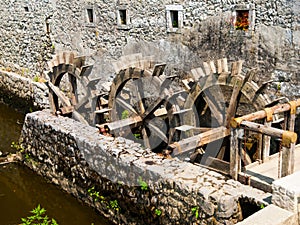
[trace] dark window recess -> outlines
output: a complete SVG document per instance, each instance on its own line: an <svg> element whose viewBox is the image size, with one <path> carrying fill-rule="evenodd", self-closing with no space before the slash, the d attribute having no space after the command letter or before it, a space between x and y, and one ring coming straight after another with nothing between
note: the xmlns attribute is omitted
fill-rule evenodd
<svg viewBox="0 0 300 225"><path fill-rule="evenodd" d="M29 7L27 6L24 7L25 12L29 12Z"/></svg>
<svg viewBox="0 0 300 225"><path fill-rule="evenodd" d="M126 25L127 23L127 19L126 10L119 10L120 22L121 25Z"/></svg>
<svg viewBox="0 0 300 225"><path fill-rule="evenodd" d="M93 23L94 23L94 16L93 9L87 9L88 22Z"/></svg>
<svg viewBox="0 0 300 225"><path fill-rule="evenodd" d="M249 28L250 23L249 18L249 10L237 10L236 13L236 20L235 25L234 25L236 30L242 30L247 31Z"/></svg>
<svg viewBox="0 0 300 225"><path fill-rule="evenodd" d="M178 20L178 11L171 11L173 10L170 11L172 26L174 28L178 28L179 27L178 23L179 25Z"/></svg>

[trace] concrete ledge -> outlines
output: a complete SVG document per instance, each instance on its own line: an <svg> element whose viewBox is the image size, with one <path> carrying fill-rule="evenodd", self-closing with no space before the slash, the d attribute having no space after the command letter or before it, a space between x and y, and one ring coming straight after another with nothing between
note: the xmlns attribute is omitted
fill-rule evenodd
<svg viewBox="0 0 300 225"><path fill-rule="evenodd" d="M298 225L296 215L288 211L278 207L274 205L270 205L268 206L249 217L247 218L241 222L237 223L237 225Z"/></svg>

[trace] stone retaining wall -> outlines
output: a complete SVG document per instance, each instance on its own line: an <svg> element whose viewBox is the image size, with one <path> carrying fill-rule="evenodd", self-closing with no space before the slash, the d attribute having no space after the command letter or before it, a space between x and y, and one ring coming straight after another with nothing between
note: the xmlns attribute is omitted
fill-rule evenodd
<svg viewBox="0 0 300 225"><path fill-rule="evenodd" d="M34 82L32 78L27 78L11 72L0 71L0 86L1 100L7 104L12 105L16 108L21 109L25 111L28 111L36 109L42 109L49 108L48 91L47 86L43 83L38 82Z"/></svg>
<svg viewBox="0 0 300 225"><path fill-rule="evenodd" d="M27 114L22 132L21 141L24 150L24 159L26 164L43 176L83 201L91 205L116 223L127 224L233 224L242 219L241 202L246 199L259 208L261 204L268 205L266 201L271 195L227 178L220 174L192 164L174 159L166 159L148 150L143 149L138 143L122 138L113 138L100 135L96 128L86 126L68 118L54 116L47 111L40 111L33 113Z"/></svg>

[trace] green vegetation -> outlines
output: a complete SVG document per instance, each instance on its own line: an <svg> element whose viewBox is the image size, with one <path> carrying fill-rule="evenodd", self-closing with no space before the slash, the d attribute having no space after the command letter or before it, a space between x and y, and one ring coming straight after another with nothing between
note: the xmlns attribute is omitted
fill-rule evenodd
<svg viewBox="0 0 300 225"><path fill-rule="evenodd" d="M121 119L127 119L129 117L129 113L128 110L124 110L121 115Z"/></svg>
<svg viewBox="0 0 300 225"><path fill-rule="evenodd" d="M30 212L34 215L30 216L26 217L28 218L23 218L21 219L22 221L21 225L58 225L58 224L55 219L51 219L45 214L46 212L46 210L39 205L36 208L31 211Z"/></svg>
<svg viewBox="0 0 300 225"><path fill-rule="evenodd" d="M191 210L194 215L195 215L196 219L200 218L199 217L199 206L196 206L191 209Z"/></svg>
<svg viewBox="0 0 300 225"><path fill-rule="evenodd" d="M139 177L138 182L141 188L141 190L146 191L149 189L148 185L144 180L143 182L142 177Z"/></svg>
<svg viewBox="0 0 300 225"><path fill-rule="evenodd" d="M265 208L265 205L262 203L260 206L261 209Z"/></svg>
<svg viewBox="0 0 300 225"><path fill-rule="evenodd" d="M160 216L161 216L162 212L160 209L155 209L155 215Z"/></svg>
<svg viewBox="0 0 300 225"><path fill-rule="evenodd" d="M20 142L12 142L11 144L11 148L13 148L20 152L23 152L24 150L25 149L21 146L22 145L18 143Z"/></svg>
<svg viewBox="0 0 300 225"><path fill-rule="evenodd" d="M118 211L120 210L120 208L118 204L118 201L117 200L113 200L109 202L110 204L109 205L111 209Z"/></svg>
<svg viewBox="0 0 300 225"><path fill-rule="evenodd" d="M104 202L104 198L102 195L101 197L99 191L97 191L96 192L95 187L91 187L93 188L89 188L88 191L89 196L91 196L95 202L99 201L100 198L102 203L103 200Z"/></svg>

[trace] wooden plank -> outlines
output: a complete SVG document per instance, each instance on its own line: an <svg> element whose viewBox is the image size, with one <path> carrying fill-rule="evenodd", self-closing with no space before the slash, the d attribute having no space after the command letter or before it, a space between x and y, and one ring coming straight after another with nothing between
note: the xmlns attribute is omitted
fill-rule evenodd
<svg viewBox="0 0 300 225"><path fill-rule="evenodd" d="M105 127L108 128L109 133L112 134L118 134L118 132L131 128L136 127L141 125L143 120L142 119L140 116L135 116L137 117L132 117L125 119L112 122L106 124Z"/></svg>
<svg viewBox="0 0 300 225"><path fill-rule="evenodd" d="M204 145L214 141L218 140L227 136L229 136L230 132L230 130L224 127L217 127L219 128L214 128L206 132L184 139L183 139L178 142L169 145L169 149L172 149L172 156L175 156L186 152L193 151L197 148Z"/></svg>
<svg viewBox="0 0 300 225"><path fill-rule="evenodd" d="M220 74L223 72L222 63L222 59L218 59L217 62L217 73Z"/></svg>
<svg viewBox="0 0 300 225"><path fill-rule="evenodd" d="M210 61L209 64L210 68L212 72L212 73L216 73L217 72L216 67L214 63L214 61Z"/></svg>
<svg viewBox="0 0 300 225"><path fill-rule="evenodd" d="M205 73L208 77L209 74L210 76L212 72L211 71L209 64L207 62L203 62L203 65Z"/></svg>
<svg viewBox="0 0 300 225"><path fill-rule="evenodd" d="M64 106L71 106L71 103L69 99L61 92L59 88L55 86L50 82L46 82L46 84L56 95L61 101Z"/></svg>
<svg viewBox="0 0 300 225"><path fill-rule="evenodd" d="M230 174L230 163L227 162L219 159L208 156L205 162L204 166L209 167L207 168L212 169L218 172L223 174L228 175ZM202 163L201 166L203 166Z"/></svg>
<svg viewBox="0 0 300 225"><path fill-rule="evenodd" d="M228 73L229 72L228 67L227 58L223 58L222 61L222 66L223 70L222 71L226 73Z"/></svg>
<svg viewBox="0 0 300 225"><path fill-rule="evenodd" d="M238 135L239 129L231 129L230 144L230 173L231 177L235 180L238 180L238 175L241 169L241 162L239 149L239 140Z"/></svg>

